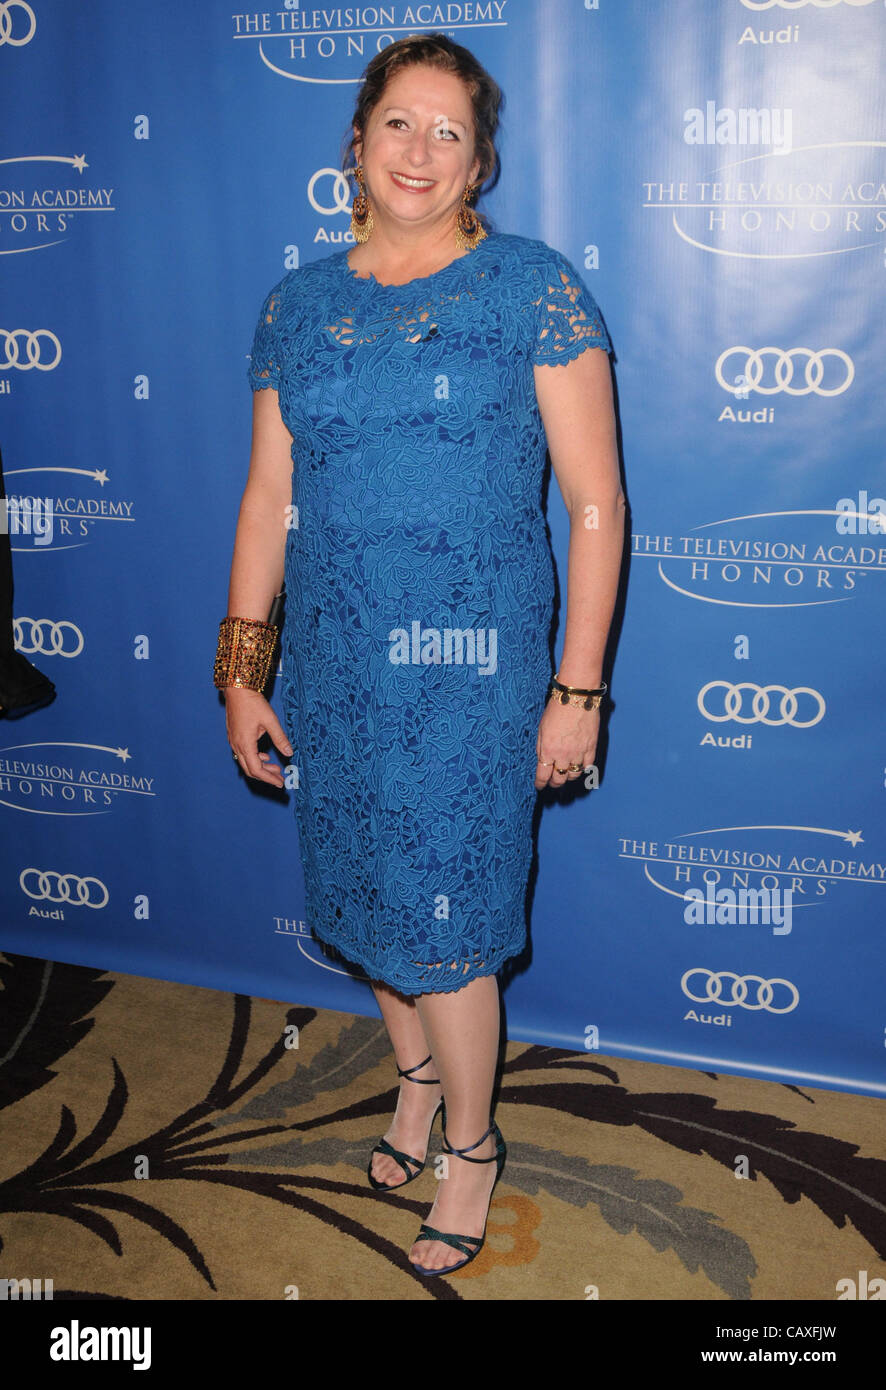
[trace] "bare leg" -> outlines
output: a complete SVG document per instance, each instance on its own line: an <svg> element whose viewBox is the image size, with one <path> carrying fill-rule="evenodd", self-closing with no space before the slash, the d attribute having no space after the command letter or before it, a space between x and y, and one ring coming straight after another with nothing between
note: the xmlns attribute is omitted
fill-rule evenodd
<svg viewBox="0 0 886 1390"><path fill-rule="evenodd" d="M499 985L495 976L478 977L457 991L417 995L417 1009L445 1094L447 1139L452 1148L466 1148L476 1142L489 1127L491 1100L498 1054L500 1027ZM496 1175L496 1163L474 1164L452 1155L448 1156L448 1177L438 1183L438 1192L426 1223L440 1231L478 1237L483 1233L490 1193ZM426 1268L444 1268L463 1258L454 1248L438 1241L419 1241L412 1246L408 1258ZM471 1152L471 1157L486 1158L496 1153L493 1135Z"/></svg>
<svg viewBox="0 0 886 1390"><path fill-rule="evenodd" d="M425 1157L431 1118L441 1099L442 1085L420 1085L401 1077L398 1103L392 1124L384 1136L393 1147L420 1160ZM373 982L372 986L391 1040L398 1066L402 1071L421 1062L432 1052L416 1007L415 997L405 996L381 982ZM404 1181L405 1174L400 1165L388 1155L373 1154L371 1172L377 1181L396 1186ZM418 1080L440 1076L433 1059L413 1073Z"/></svg>

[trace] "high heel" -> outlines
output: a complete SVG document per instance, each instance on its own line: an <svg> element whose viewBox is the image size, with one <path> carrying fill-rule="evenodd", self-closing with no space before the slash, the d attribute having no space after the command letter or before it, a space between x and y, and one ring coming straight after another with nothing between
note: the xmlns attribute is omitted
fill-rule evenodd
<svg viewBox="0 0 886 1390"><path fill-rule="evenodd" d="M392 1147L384 1137L372 1150L372 1154L382 1154L394 1159L406 1175L402 1182L390 1184L376 1179L372 1173L372 1156L367 1167L367 1176L372 1187L376 1190L395 1190L410 1183L423 1172L426 1165L426 1159L421 1161ZM431 1054L423 1062L405 1070L397 1068L399 1076L417 1084L439 1084L439 1079L422 1079L411 1075L432 1060ZM428 1133L428 1147L430 1144L430 1135L436 1116L442 1105L442 1100L435 1109L431 1118ZM408 1165L415 1167L414 1172Z"/></svg>
<svg viewBox="0 0 886 1390"><path fill-rule="evenodd" d="M495 1161L497 1165L496 1176L490 1191L489 1206L496 1185L501 1175L506 1156L506 1144L496 1123L492 1122L482 1138L464 1149L451 1148L446 1137L446 1122L445 1103L442 1107L443 1147L445 1152L474 1163L487 1163ZM487 1205L487 1217L480 1237L472 1237L439 1231L423 1223L416 1240L434 1240L446 1243L466 1257L458 1262L440 1269L425 1268L414 1261L409 1260L420 1274L430 1276L449 1274L469 1263L479 1254L484 1245L489 1209ZM491 1133L496 1139L496 1153L486 1158L472 1158L468 1156L471 1150L483 1143ZM470 1244L476 1246L474 1250L469 1249Z"/></svg>

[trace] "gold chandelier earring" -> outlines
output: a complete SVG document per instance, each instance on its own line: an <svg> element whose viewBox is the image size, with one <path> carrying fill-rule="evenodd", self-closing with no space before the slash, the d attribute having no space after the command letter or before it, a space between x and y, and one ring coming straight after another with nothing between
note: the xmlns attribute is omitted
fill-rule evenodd
<svg viewBox="0 0 886 1390"><path fill-rule="evenodd" d="M367 241L373 229L374 223L371 209L366 196L362 166L357 164L352 171L359 185L360 190L358 195L353 198L350 226L351 232L357 242L362 243Z"/></svg>
<svg viewBox="0 0 886 1390"><path fill-rule="evenodd" d="M478 185L467 183L464 189L456 223L456 242L459 247L466 250L472 250L488 235L470 205L470 199Z"/></svg>

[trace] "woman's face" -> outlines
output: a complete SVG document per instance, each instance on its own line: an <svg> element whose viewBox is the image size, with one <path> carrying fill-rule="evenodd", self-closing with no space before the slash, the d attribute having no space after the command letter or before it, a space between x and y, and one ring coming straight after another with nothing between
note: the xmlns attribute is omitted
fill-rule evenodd
<svg viewBox="0 0 886 1390"><path fill-rule="evenodd" d="M457 76L425 65L411 65L390 79L370 116L362 148L356 131L355 157L363 167L366 191L373 209L403 223L431 225L455 217L466 183L476 181L481 162L475 157L472 107L466 88Z"/></svg>

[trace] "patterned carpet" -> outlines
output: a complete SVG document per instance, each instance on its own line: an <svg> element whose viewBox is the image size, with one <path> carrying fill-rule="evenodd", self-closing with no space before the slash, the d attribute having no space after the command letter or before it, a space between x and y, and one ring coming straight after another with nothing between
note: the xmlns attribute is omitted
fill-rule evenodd
<svg viewBox="0 0 886 1390"><path fill-rule="evenodd" d="M8 954L0 957L0 1126L0 1278L51 1278L59 1298L322 1300L835 1300L838 1280L886 1276L886 1168L883 1100L512 1043L507 1048L496 1115L508 1145L508 1162L493 1199L486 1246L472 1265L441 1280L414 1275L405 1255L434 1197L433 1164L408 1189L388 1195L370 1190L364 1175L370 1149L387 1127L397 1096L392 1054L381 1021ZM750 1178L734 1176L745 1154ZM430 1156L440 1148L437 1118Z"/></svg>

